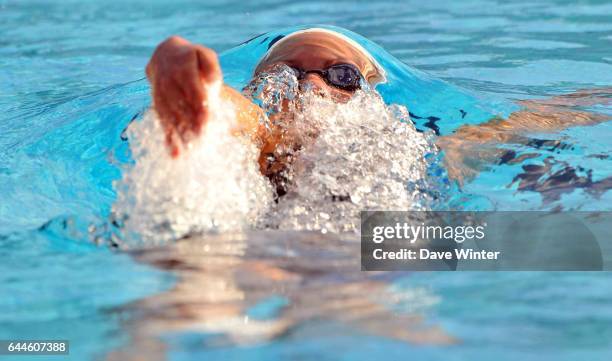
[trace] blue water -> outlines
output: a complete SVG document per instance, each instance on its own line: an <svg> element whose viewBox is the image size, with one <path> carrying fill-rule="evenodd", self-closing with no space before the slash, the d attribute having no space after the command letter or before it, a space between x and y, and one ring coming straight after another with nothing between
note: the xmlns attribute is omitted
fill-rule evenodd
<svg viewBox="0 0 612 361"><path fill-rule="evenodd" d="M100 359L114 351L134 345L140 324L149 325L174 309L157 300L185 306L176 294L186 271L169 263L200 264L179 251L176 257L152 262L150 253L141 258L94 244L109 235L106 229L87 227L107 220L115 195L111 182L121 176L117 164L127 161L127 144L120 136L131 119L149 105L149 89L143 78L143 68L156 44L170 34L179 34L221 52L226 81L237 87L244 84L260 49L256 39L237 52L229 49L264 32L283 32L300 24L327 24L352 30L389 71L391 82L378 88L387 102L405 103L416 116L437 117L441 134L448 134L464 123L479 123L495 115L505 116L518 108L512 100L544 98L587 88L611 87L612 75L612 4L606 1L574 2L564 1L463 2L266 2L255 4L214 0L201 5L186 1L88 2L76 1L46 2L0 0L0 254L0 338L70 338L72 360ZM372 335L320 320L309 320L282 337L243 346L211 346L200 341L208 335L202 331L172 331L165 322L155 337L163 341L169 359L359 359L390 358L479 360L500 359L608 360L612 352L612 286L607 273L422 273L396 276L390 285L400 294L420 293L402 306L423 316L428 324L438 325L459 342L450 346L420 345ZM610 157L612 122L535 136L529 146L505 145L504 149L535 156L523 162L490 165L460 189L452 189L448 206L475 209L585 209L610 210L612 192L579 184L595 184L612 176ZM247 305L258 306L260 293L279 301L264 303L252 312L274 317L274 311L300 292L244 279ZM326 268L324 281L316 281L312 294L336 287L335 281L361 277L357 267ZM512 181L530 164L542 170L536 182L522 187ZM319 263L338 249L296 250L309 256L303 268ZM595 105L576 109L612 115L610 106ZM321 305L307 299L299 306L316 313ZM546 181L555 176L564 180L560 187L546 188ZM156 353L141 344L136 351ZM544 167L546 158L553 157L550 169ZM423 120L416 119L418 127L426 128ZM291 238L281 234L274 241Z"/></svg>

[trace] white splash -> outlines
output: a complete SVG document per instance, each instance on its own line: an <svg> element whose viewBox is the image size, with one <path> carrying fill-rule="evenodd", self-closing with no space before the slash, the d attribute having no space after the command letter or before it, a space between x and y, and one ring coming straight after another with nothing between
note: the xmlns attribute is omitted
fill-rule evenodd
<svg viewBox="0 0 612 361"><path fill-rule="evenodd" d="M427 198L426 188L430 185L426 178L427 170L430 165L424 155L435 153L435 148L429 138L416 130L410 121L406 107L385 105L382 99L375 93L362 91L355 94L348 103L339 104L310 92L300 96L300 108L291 124L280 124L298 130L309 136L299 138L302 146L286 176L290 181L288 192L263 221L267 227L284 229L319 230L334 232L358 232L360 224L359 216L361 210L420 210L427 209L431 200Z"/></svg>
<svg viewBox="0 0 612 361"><path fill-rule="evenodd" d="M118 197L112 211L122 224L123 239L130 243L140 241L149 244L180 238L193 233L233 231L251 228L266 209L272 200L271 185L259 171L257 160L259 149L247 139L229 134L236 116L233 107L218 100L214 102L209 100L212 115L204 129L201 137L191 143L188 148L176 159L171 158L164 142L163 131L155 111L149 110L141 121L133 123L127 131L134 163L124 170L123 177L116 185Z"/></svg>
<svg viewBox="0 0 612 361"><path fill-rule="evenodd" d="M430 164L424 155L435 154L436 150L428 136L416 131L409 118L407 108L400 106L387 106L376 92L359 90L347 103L339 104L309 91L299 93L297 80L291 71L281 70L261 75L245 90L271 117L264 126L282 130L289 140L275 149L278 156L290 149L294 160L283 175L287 180L287 194L274 201L273 186L260 172L258 162L259 148L248 140L229 134L236 115L231 105L218 100L202 137L192 143L189 150L176 159L171 159L165 146L161 127L154 111L147 112L142 121L133 124L128 131L134 164L125 170L123 178L116 186L118 198L113 210L117 217L123 220L123 238L146 240L147 244L179 238L192 233L235 231L257 228L296 230L319 230L333 232L358 232L360 223L359 212L363 210L418 210L428 208L431 200L426 189L431 186L426 176ZM293 116L288 117L273 117L282 107L282 101L290 104Z"/></svg>

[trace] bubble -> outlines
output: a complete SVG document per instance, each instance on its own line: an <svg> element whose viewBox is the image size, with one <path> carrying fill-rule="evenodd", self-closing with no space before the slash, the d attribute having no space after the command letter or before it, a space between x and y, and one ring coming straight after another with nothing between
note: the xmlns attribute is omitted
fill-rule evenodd
<svg viewBox="0 0 612 361"><path fill-rule="evenodd" d="M267 208L272 199L272 189L267 179L260 173L257 161L259 148L248 139L229 134L236 116L231 104L218 100L211 112L211 116L200 137L191 143L188 150L175 159L171 158L164 142L163 130L154 110L149 110L140 122L133 123L128 132L133 163L124 169L122 178L115 186L117 190L117 200L113 207L114 217L119 220L123 237L131 244L143 242L148 244L159 243L196 233L233 231L251 228Z"/></svg>
<svg viewBox="0 0 612 361"><path fill-rule="evenodd" d="M307 92L299 97L300 103L291 124L280 124L300 133L300 149L285 177L290 180L287 192L263 219L266 227L290 230L325 230L331 232L358 232L360 223L359 215L361 210L422 210L429 209L433 200L429 198L426 189L434 184L428 181L428 170L431 164L424 155L437 153L430 136L417 132L410 120L405 106L387 106L377 94L372 92L357 92L348 103L340 104L311 92ZM306 134L315 134L312 138Z"/></svg>
<svg viewBox="0 0 612 361"><path fill-rule="evenodd" d="M287 66L280 66L255 78L243 91L269 115L261 122L269 133L276 133L280 140L268 158L271 163L282 161L286 165L267 177L260 173L258 161L260 147L250 140L229 133L236 116L232 106L219 98L202 136L190 144L189 150L176 159L170 158L164 142L162 129L154 111L149 111L140 122L134 123L128 131L134 163L124 169L123 178L116 185L118 197L113 209L116 218L121 221L123 237L141 242L161 242L197 233L235 231L250 229L314 230L338 233L359 232L361 210L424 210L432 207L431 187L437 186L428 173L437 152L430 135L418 132L410 120L408 111L404 106L386 104L376 92L367 89L357 92L345 103L337 103L329 95L300 85L293 72Z"/></svg>

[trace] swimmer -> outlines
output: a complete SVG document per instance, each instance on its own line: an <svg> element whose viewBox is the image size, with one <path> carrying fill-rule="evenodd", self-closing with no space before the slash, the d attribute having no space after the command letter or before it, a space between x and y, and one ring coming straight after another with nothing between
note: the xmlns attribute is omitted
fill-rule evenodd
<svg viewBox="0 0 612 361"><path fill-rule="evenodd" d="M269 156L281 141L281 136L265 129L260 120L264 112L250 99L238 91L223 83L222 73L217 54L211 49L192 43L178 36L172 36L158 45L146 68L146 73L152 87L153 104L165 132L166 143L172 157L179 157L189 142L200 135L211 113L207 103L209 96L220 88L220 96L233 104L237 112L237 131L249 134L261 144L259 163L261 172L272 180L287 164L286 159L270 160ZM313 28L292 33L274 43L256 66L253 78L279 64L287 65L294 71L300 85L300 90L310 89L339 103L346 102L366 83L373 90L377 84L385 81L385 71L367 51L353 40L332 30ZM445 161L449 175L460 183L466 178L474 175L478 167L473 161L490 161L499 156L494 146L484 154L482 144L524 142L526 132L538 131L543 132L562 129L569 126L594 124L609 119L605 116L568 109L580 101L603 102L610 101L606 96L609 92L592 91L584 96L560 96L544 102L528 101L520 103L525 109L511 114L508 119L494 119L483 124L462 126L451 135L439 137L436 143L445 153Z"/></svg>

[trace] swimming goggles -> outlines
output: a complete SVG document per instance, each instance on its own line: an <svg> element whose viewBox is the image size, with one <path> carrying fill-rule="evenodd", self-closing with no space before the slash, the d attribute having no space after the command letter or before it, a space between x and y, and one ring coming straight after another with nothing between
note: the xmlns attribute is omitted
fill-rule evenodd
<svg viewBox="0 0 612 361"><path fill-rule="evenodd" d="M362 76L360 71L352 64L336 64L322 70L306 70L294 67L291 67L295 74L298 80L302 79L309 73L314 73L318 74L330 85L348 91L354 91L361 88L361 84Z"/></svg>

